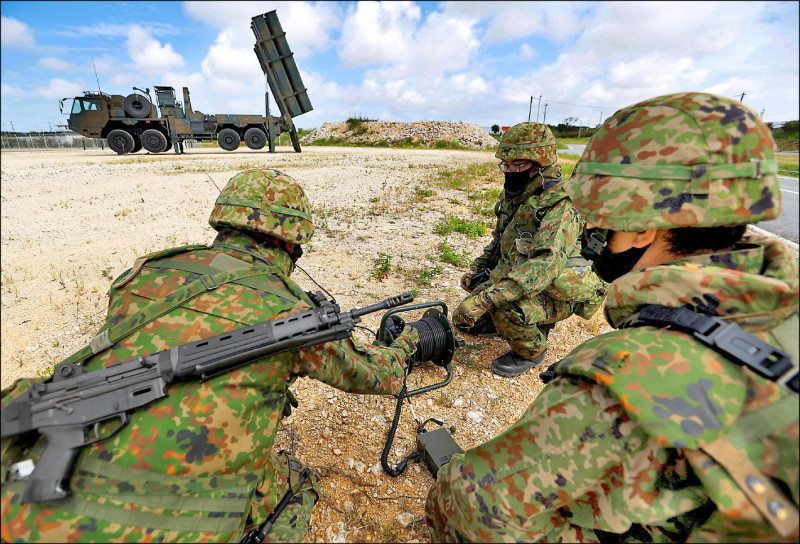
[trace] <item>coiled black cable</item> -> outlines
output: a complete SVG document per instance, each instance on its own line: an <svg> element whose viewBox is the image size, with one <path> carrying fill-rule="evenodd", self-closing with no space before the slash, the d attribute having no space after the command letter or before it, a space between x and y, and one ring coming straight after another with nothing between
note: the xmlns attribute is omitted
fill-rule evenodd
<svg viewBox="0 0 800 544"><path fill-rule="evenodd" d="M417 330L419 337L419 342L417 351L415 355L415 362L421 362L439 358L445 353L448 348L448 342L447 331L444 325L437 319L433 317L429 317L418 321L407 324Z"/></svg>

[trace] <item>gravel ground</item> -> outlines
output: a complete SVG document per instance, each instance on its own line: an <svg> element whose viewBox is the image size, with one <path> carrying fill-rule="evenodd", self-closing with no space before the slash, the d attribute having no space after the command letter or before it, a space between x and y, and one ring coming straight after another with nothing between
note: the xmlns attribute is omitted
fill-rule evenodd
<svg viewBox="0 0 800 544"><path fill-rule="evenodd" d="M301 155L281 147L275 155L242 149L232 154L216 149L191 149L181 158L170 154L121 157L107 151L2 152L0 287L3 388L24 376L48 374L54 364L85 345L104 321L109 283L141 255L154 250L191 243L209 243L215 234L206 222L219 188L237 171L257 166L278 168L293 176L309 194L318 229L299 264L336 297L342 309L352 309L413 288L418 290L416 302L443 300L452 311L463 297L458 282L464 269L433 260L443 236L433 233L433 226L445 213L473 219L467 192L431 186L431 178L440 170L496 161L492 152L306 147ZM379 468L379 459L395 407L395 399L349 394L303 377L292 386L300 403L278 434L276 447L289 449L319 471L324 494L317 505L307 542L430 541L424 522L424 499L433 480L423 466L413 463L400 478L391 478ZM543 387L538 375L531 372L515 379L500 378L488 371L489 362L509 348L498 336L463 336L467 346L455 354L453 381L446 387L413 397L411 403L420 419L435 417L455 427L455 438L464 450L493 437L515 421ZM609 328L599 311L589 322L574 316L554 327L545 364L552 363L580 343ZM403 411L390 460L392 464L415 449L415 426L410 408ZM467 251L474 257L489 240L489 234L477 239L451 233L446 240L458 252ZM444 379L444 369L423 365L408 378L412 388ZM373 273L379 251L392 256L389 276L379 280ZM432 277L430 285L420 285L414 274L441 265L441 273ZM433 196L415 200L413 187L433 187ZM306 290L318 289L299 270L294 277ZM372 314L362 324L375 330L380 315ZM501 182L498 175L485 184L497 188ZM371 339L365 331L356 332L363 341Z"/></svg>

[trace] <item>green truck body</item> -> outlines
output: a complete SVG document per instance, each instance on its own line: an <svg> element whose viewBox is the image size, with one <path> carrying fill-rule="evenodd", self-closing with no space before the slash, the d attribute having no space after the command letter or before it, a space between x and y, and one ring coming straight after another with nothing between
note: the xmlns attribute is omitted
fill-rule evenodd
<svg viewBox="0 0 800 544"><path fill-rule="evenodd" d="M67 124L70 130L87 137L107 139L109 147L119 154L134 153L142 149L152 153L164 152L172 147L176 153L183 152L183 140L216 141L223 149L231 151L237 149L242 141L251 149L261 149L267 144L271 153L275 150L275 138L284 132L289 132L295 152L302 151L292 118L313 110L275 10L252 18L251 27L256 38L255 52L280 111L280 116L270 115L268 97L265 92L266 115L215 114L209 115L192 109L188 87L183 87L183 103L177 100L173 87L154 86L156 101L151 97L149 88L144 90L134 87L135 92L126 96L90 91L79 97L74 97ZM65 99L60 101L62 112Z"/></svg>

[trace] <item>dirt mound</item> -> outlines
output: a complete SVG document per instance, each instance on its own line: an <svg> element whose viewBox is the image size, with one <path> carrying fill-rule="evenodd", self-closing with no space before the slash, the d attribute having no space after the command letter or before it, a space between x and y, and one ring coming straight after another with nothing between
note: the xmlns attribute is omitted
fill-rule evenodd
<svg viewBox="0 0 800 544"><path fill-rule="evenodd" d="M333 140L354 143L381 145L388 145L406 142L423 144L430 147L456 147L451 144L455 141L459 147L470 149L489 149L497 147L497 140L475 124L464 122L441 122L437 121L423 122L405 122L351 121L346 123L326 123L302 138L300 142L309 144L318 140Z"/></svg>

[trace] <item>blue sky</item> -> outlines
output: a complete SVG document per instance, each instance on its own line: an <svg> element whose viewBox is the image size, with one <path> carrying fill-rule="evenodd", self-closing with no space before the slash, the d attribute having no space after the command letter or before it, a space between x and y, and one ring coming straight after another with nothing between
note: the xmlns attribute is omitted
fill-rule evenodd
<svg viewBox="0 0 800 544"><path fill-rule="evenodd" d="M262 114L265 81L253 49L250 17L276 9L315 110L294 119L298 127L309 128L359 115L387 121L462 120L485 126L510 125L526 120L533 94L533 121L542 95L539 117L555 124L573 116L591 127L620 108L640 100L672 92L697 90L739 98L745 92L744 103L763 115L766 122L798 119L798 2L114 2L7 2L1 2L0 63L0 116L5 130L42 130L66 122L58 109L58 99L97 89L92 55L102 91L127 96L132 87L189 86L194 109L209 113Z"/></svg>

